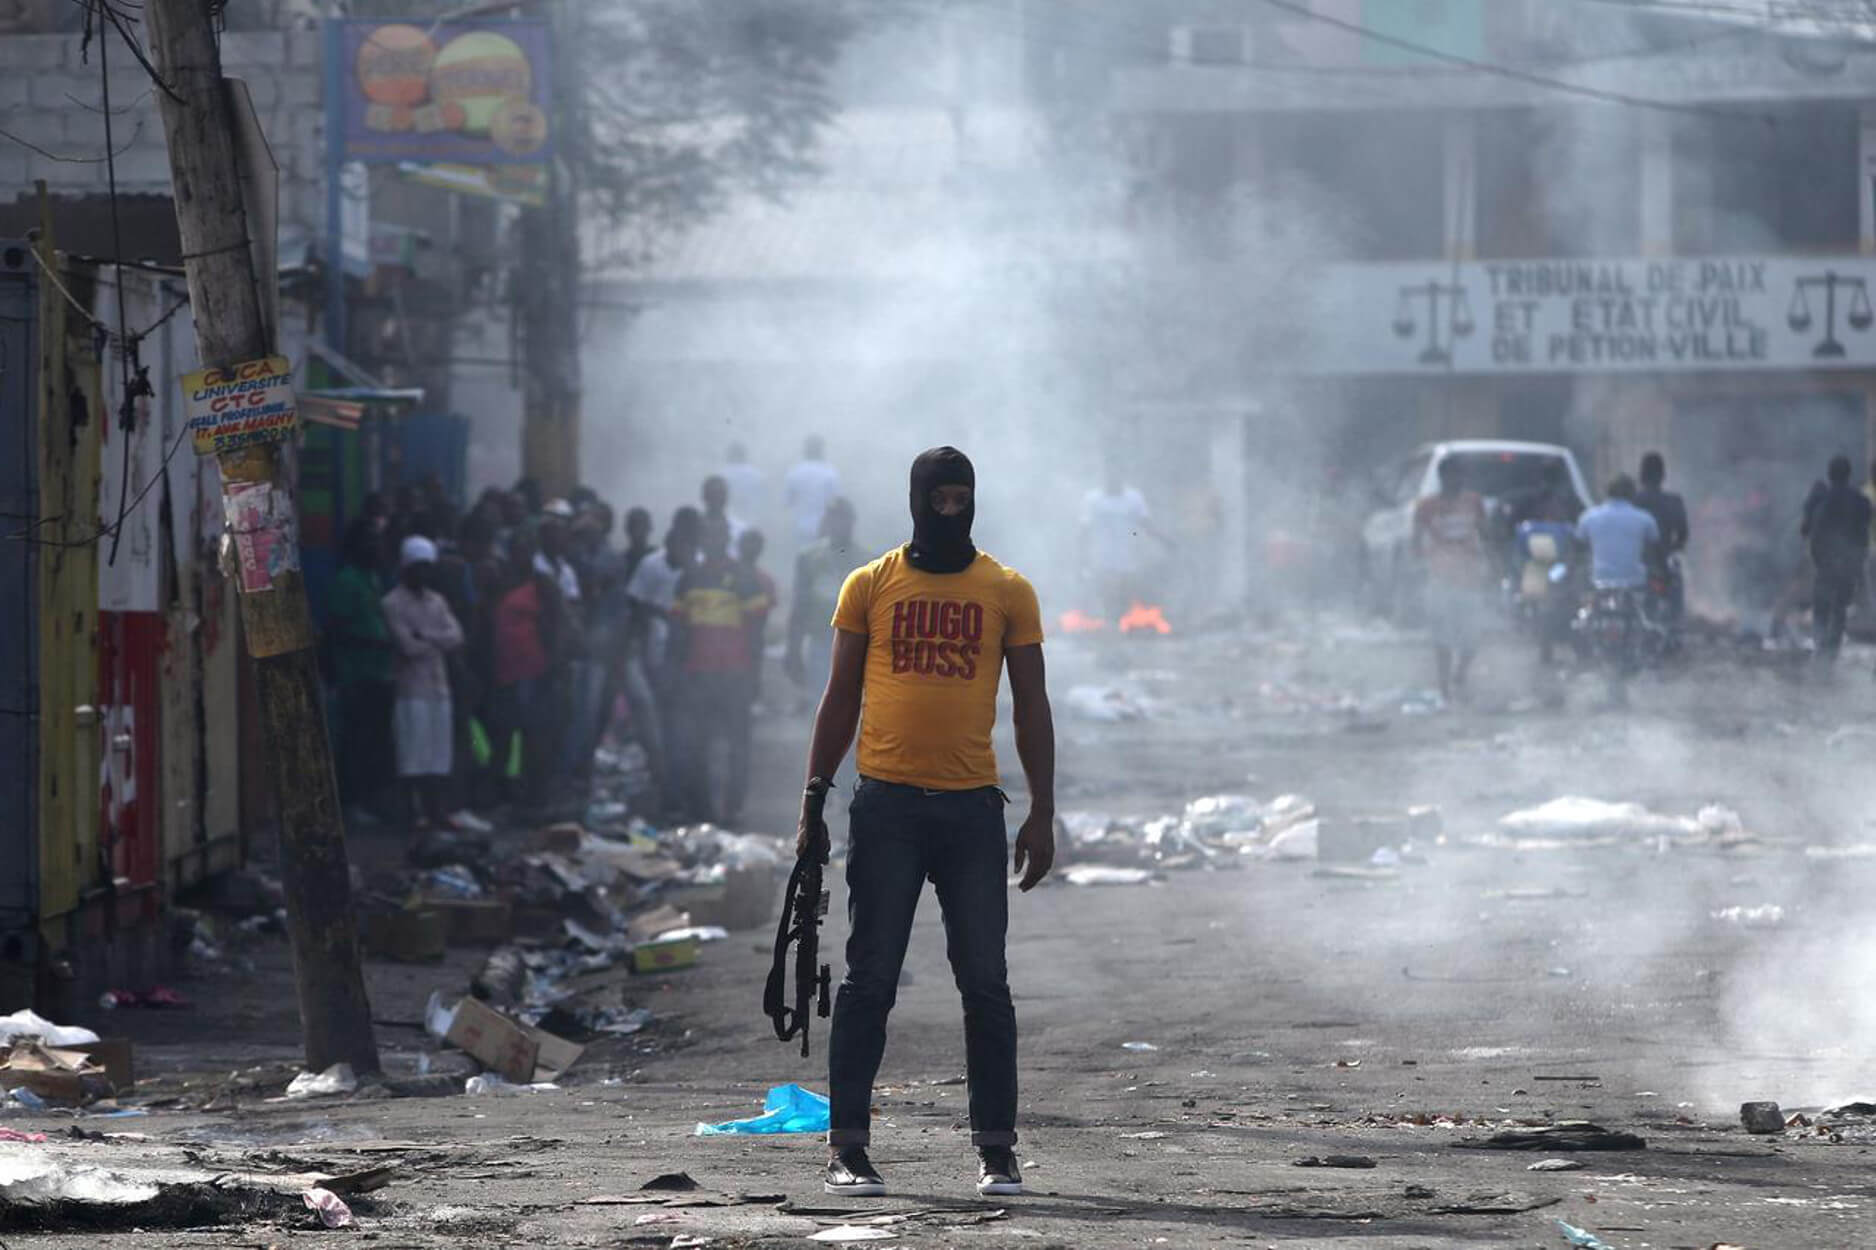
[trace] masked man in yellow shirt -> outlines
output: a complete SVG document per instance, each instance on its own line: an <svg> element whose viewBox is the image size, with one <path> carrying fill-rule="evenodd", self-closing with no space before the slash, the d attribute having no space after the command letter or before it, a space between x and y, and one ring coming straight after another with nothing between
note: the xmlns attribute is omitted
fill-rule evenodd
<svg viewBox="0 0 1876 1250"><path fill-rule="evenodd" d="M1029 581L972 545L975 471L964 453L942 446L919 455L911 469L912 540L849 575L838 599L830 676L814 725L798 839L799 850L826 856L825 797L858 729L858 781L850 807L847 969L836 999L829 1044L831 1120L825 1190L848 1195L883 1195L886 1185L868 1159L871 1096L919 895L927 879L934 884L946 929L948 953L964 1009L971 1139L980 1156L978 1190L985 1194L1021 1194L1023 1185L1013 1151L1017 1105L1016 1025L1005 961L1009 846L992 736L1001 673L1009 669L1017 747L1031 803L1012 850L1023 892L1041 882L1054 860L1054 746L1037 597Z"/></svg>

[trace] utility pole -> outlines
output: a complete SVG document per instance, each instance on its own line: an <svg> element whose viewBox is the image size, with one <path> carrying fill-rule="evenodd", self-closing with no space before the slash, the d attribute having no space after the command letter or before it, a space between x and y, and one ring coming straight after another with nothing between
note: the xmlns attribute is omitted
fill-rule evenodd
<svg viewBox="0 0 1876 1250"><path fill-rule="evenodd" d="M379 1071L350 891L350 875L307 599L296 559L263 590L241 590L241 613L258 692L265 754L278 808L281 862L307 1066L318 1071L343 1060L361 1074ZM260 298L240 186L233 119L209 6L201 0L144 0L150 51L163 86L156 91L165 127L177 217L201 365L222 369L272 355ZM257 444L218 454L224 492L255 483L269 489L271 540L297 546L297 520L276 444Z"/></svg>
<svg viewBox="0 0 1876 1250"><path fill-rule="evenodd" d="M549 179L545 206L524 209L519 225L522 262L515 306L522 358L523 405L522 472L540 483L544 498L565 494L579 483L581 421L580 305L582 294L578 221L580 188L576 160L578 131L583 119L582 88L574 66L580 6L564 0L548 0L555 61L551 129L560 137L548 169Z"/></svg>

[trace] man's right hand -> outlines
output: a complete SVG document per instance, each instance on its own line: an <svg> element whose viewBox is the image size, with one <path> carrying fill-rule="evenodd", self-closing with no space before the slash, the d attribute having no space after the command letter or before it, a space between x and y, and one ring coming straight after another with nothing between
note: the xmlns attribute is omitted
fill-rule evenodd
<svg viewBox="0 0 1876 1250"><path fill-rule="evenodd" d="M827 864L830 853L830 836L824 816L825 801L830 786L828 782L818 780L810 783L804 791L797 833L796 849L798 858L812 855L816 862Z"/></svg>

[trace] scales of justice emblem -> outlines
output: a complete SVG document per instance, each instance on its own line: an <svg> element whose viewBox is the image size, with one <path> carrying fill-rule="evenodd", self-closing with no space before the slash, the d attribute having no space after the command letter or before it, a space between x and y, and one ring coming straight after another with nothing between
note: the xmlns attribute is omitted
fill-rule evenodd
<svg viewBox="0 0 1876 1250"><path fill-rule="evenodd" d="M1417 307L1424 305L1425 342L1417 360L1423 365L1451 365L1453 344L1459 339L1470 336L1476 328L1466 286L1432 280L1424 283L1400 286L1392 328L1397 337L1407 339L1416 335L1422 319ZM1442 320L1442 307L1446 315Z"/></svg>
<svg viewBox="0 0 1876 1250"><path fill-rule="evenodd" d="M1846 356L1846 348L1837 336L1838 290L1843 287L1849 298L1845 319L1850 329L1859 332L1868 330L1875 322L1865 277L1841 274L1827 269L1823 274L1799 277L1794 280L1792 299L1788 309L1787 324L1796 333L1807 333L1814 324L1810 293L1821 289L1824 295L1825 312L1822 338L1812 351L1813 358L1836 359Z"/></svg>

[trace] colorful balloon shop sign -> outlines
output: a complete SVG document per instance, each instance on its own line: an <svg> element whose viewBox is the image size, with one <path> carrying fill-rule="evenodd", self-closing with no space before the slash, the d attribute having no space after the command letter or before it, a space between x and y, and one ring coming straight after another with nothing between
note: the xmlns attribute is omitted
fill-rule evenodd
<svg viewBox="0 0 1876 1250"><path fill-rule="evenodd" d="M346 21L338 24L337 63L327 74L338 105L337 129L343 148L341 159L372 162L427 161L480 165L539 163L551 156L553 138L550 122L551 57L548 25L538 22L464 23L390 23L379 21Z"/></svg>

